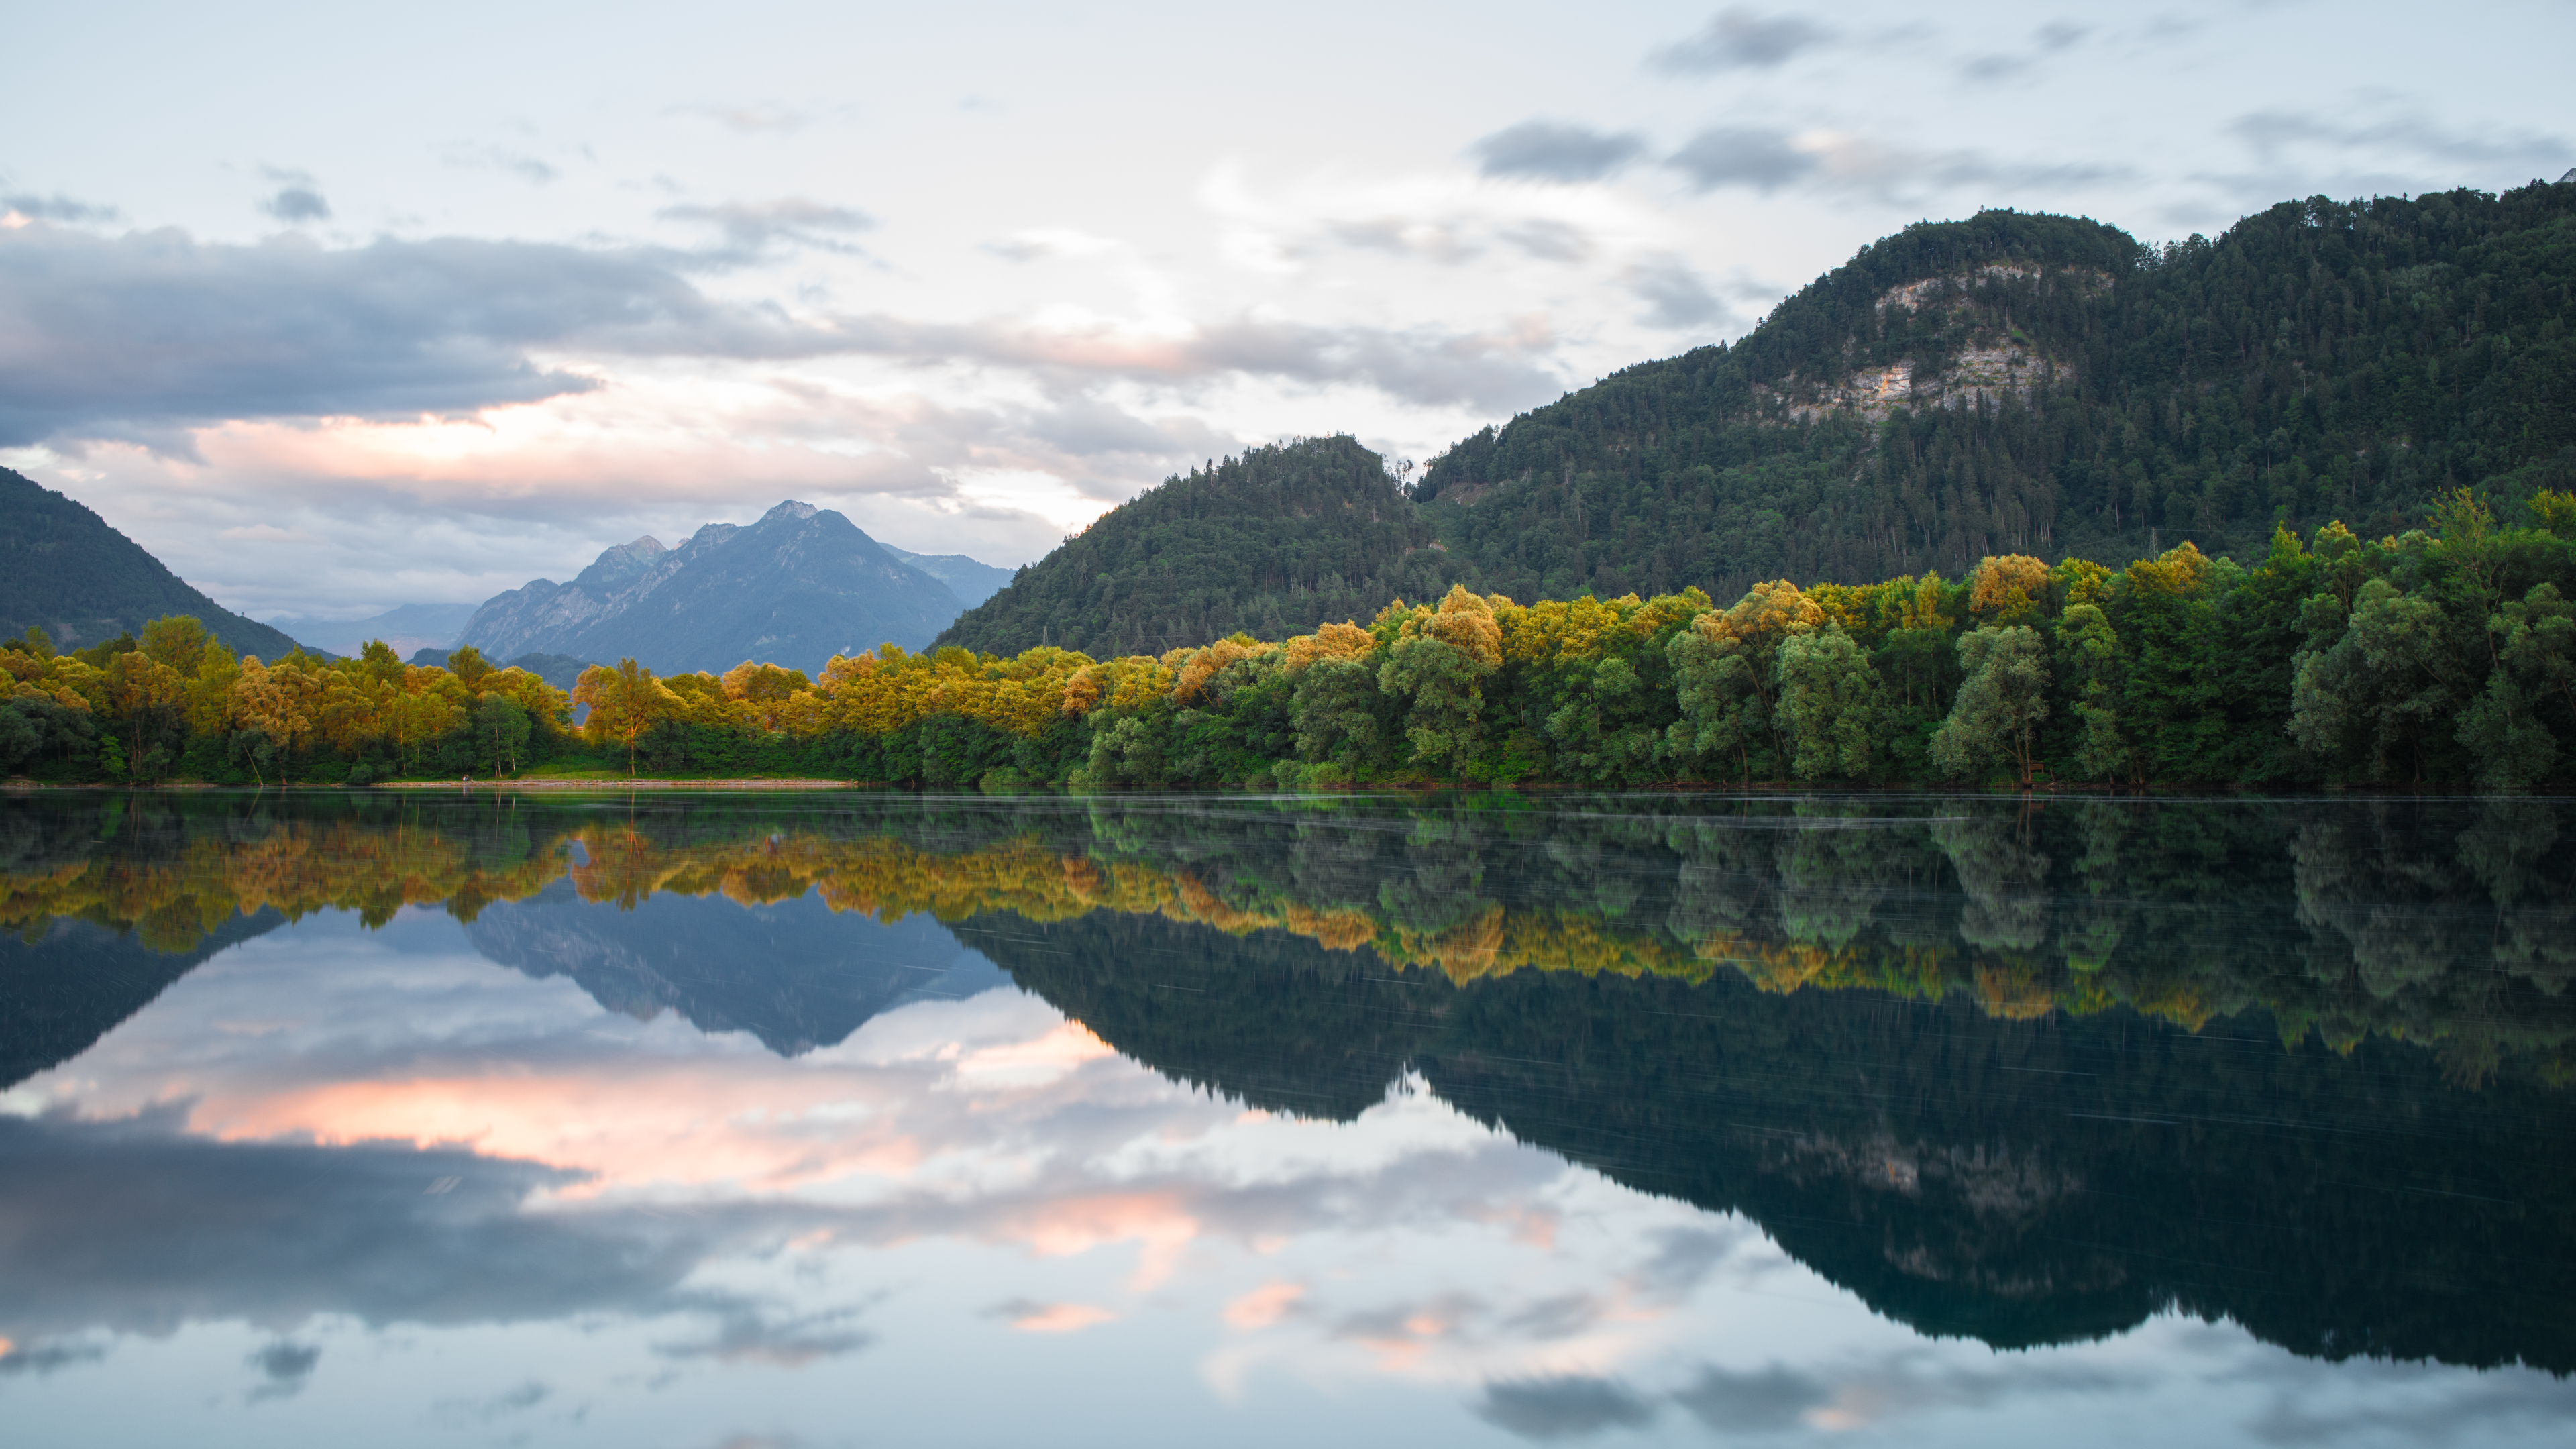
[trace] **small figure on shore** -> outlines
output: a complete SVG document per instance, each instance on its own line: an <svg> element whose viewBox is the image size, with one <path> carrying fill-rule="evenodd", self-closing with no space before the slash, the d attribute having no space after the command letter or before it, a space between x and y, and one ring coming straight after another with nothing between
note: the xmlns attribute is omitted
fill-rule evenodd
<svg viewBox="0 0 2576 1449"><path fill-rule="evenodd" d="M462 784L464 793L470 794L472 781L470 772L462 777Z"/></svg>

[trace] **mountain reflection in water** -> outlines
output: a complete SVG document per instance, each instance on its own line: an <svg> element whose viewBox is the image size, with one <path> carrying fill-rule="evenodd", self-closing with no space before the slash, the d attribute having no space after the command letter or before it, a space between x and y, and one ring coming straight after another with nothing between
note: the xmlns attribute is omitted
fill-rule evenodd
<svg viewBox="0 0 2576 1449"><path fill-rule="evenodd" d="M0 1082L25 1109L0 1121L0 1369L73 1366L107 1333L167 1334L186 1321L456 1323L679 1311L705 1263L802 1235L891 1242L942 1230L935 1208L880 1206L866 1222L774 1201L668 1219L627 1200L619 1137L684 1111L857 1112L736 1054L729 1085L607 1056L518 1125L442 1134L420 1126L424 1095L492 1114L489 1060L387 1034L383 1060L285 1089L252 1064L83 1091L95 1045L225 946L334 912L379 928L410 906L443 909L478 955L639 1022L747 1035L770 1060L826 1057L894 1009L1017 986L1070 1020L984 1054L1002 1080L1053 1080L1110 1050L1215 1099L1315 1123L1355 1123L1411 1092L1642 1194L1752 1223L1794 1261L1915 1334L2019 1349L2120 1336L2167 1312L2233 1324L2300 1357L2576 1371L2576 1163L2569 1153L2576 851L2564 807L2533 801L2005 801L1913 798L945 799L880 794L585 799L77 795L0 800ZM805 1182L942 1152L919 1096L849 1077L839 1089L913 1123L902 1142L701 1140L693 1181ZM1482 1421L1525 1437L1643 1427L1663 1411L1607 1378L1540 1367L1486 1382ZM1669 1402L1712 1425L1831 1425L1833 1395L1754 1368L1710 1367ZM722 1333L763 1334L770 1362L826 1359L872 1340L854 1319L782 1327L739 1307ZM1018 1327L1080 1329L1106 1310L1028 1303L1001 1316ZM1295 1296L1229 1310L1229 1323L1291 1314ZM1432 1337L1424 1311L1360 1343ZM2515 1412L2563 1424L2576 1403L2561 1393ZM92 1221L100 1202L123 1204L124 1237Z"/></svg>

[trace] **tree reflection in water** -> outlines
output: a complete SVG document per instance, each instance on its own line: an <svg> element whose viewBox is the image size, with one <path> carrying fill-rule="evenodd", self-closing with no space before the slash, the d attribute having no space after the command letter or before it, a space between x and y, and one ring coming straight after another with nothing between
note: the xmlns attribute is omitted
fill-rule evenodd
<svg viewBox="0 0 2576 1449"><path fill-rule="evenodd" d="M2117 1333L2166 1308L2235 1321L2298 1352L2576 1368L2576 1172L2567 1141L2576 854L2554 804L2524 800L2018 801L1948 798L1445 797L1433 800L1095 797L1030 801L855 795L609 799L44 795L0 808L0 911L12 1081L76 1054L219 943L318 911L443 906L497 959L541 975L562 969L615 1010L676 1009L709 1031L743 1024L781 1053L828 1045L904 996L807 937L777 938L735 968L651 979L605 972L622 928L672 899L762 908L807 897L890 923L924 913L1114 1047L1164 1074L1270 1109L1347 1121L1410 1077L1472 1116L1638 1188L1749 1216L1806 1264L1918 1331L2020 1346Z"/></svg>

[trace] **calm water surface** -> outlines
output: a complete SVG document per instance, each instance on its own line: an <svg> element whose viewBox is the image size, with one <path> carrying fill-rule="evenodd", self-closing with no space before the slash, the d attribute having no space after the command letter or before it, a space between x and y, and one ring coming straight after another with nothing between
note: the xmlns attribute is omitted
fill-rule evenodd
<svg viewBox="0 0 2576 1449"><path fill-rule="evenodd" d="M414 799L221 794L0 796L0 1424L23 1445L1511 1444L2567 1443L2576 1438L2576 807L2529 801L2017 802L1911 798L947 799L863 794Z"/></svg>

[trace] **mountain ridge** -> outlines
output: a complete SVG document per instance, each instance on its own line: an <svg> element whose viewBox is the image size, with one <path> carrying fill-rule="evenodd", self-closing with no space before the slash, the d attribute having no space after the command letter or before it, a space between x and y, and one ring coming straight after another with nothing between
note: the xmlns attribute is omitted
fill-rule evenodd
<svg viewBox="0 0 2576 1449"><path fill-rule="evenodd" d="M15 637L31 626L44 628L58 649L84 648L124 634L138 634L150 619L172 615L193 615L233 652L279 659L300 647L287 633L222 608L89 508L64 493L48 489L12 469L0 468L0 636Z"/></svg>
<svg viewBox="0 0 2576 1449"><path fill-rule="evenodd" d="M922 648L962 607L943 580L904 561L837 512L790 500L780 503L750 525L709 523L674 548L648 536L606 550L567 584L541 578L487 600L456 635L494 659L537 653L600 659L631 657L660 672L722 671L747 658L818 670L831 655L887 643Z"/></svg>

